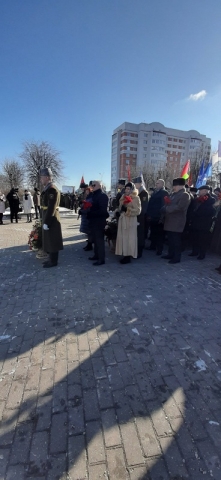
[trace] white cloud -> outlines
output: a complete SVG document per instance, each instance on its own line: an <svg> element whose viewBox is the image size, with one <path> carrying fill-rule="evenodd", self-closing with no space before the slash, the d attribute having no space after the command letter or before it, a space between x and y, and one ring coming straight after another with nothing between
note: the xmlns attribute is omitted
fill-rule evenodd
<svg viewBox="0 0 221 480"><path fill-rule="evenodd" d="M206 90L203 90L195 94L191 94L188 98L188 100L195 101L202 100L206 97L207 93Z"/></svg>

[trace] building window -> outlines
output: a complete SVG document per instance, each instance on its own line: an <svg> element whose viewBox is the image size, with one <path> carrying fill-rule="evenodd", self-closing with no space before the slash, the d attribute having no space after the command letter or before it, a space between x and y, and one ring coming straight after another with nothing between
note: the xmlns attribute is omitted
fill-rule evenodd
<svg viewBox="0 0 221 480"><path fill-rule="evenodd" d="M149 143L145 140L142 142L145 144Z"/></svg>
<svg viewBox="0 0 221 480"><path fill-rule="evenodd" d="M148 134L146 133L144 133L144 137L148 137Z"/></svg>
<svg viewBox="0 0 221 480"><path fill-rule="evenodd" d="M143 150L146 151L147 151L147 147L143 147Z"/></svg>

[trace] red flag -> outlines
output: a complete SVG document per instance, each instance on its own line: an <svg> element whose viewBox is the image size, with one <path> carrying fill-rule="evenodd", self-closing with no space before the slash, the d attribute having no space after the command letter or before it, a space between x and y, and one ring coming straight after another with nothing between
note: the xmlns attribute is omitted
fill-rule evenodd
<svg viewBox="0 0 221 480"><path fill-rule="evenodd" d="M190 160L188 160L184 166L181 173L180 177L184 178L186 181L189 177L190 171Z"/></svg>
<svg viewBox="0 0 221 480"><path fill-rule="evenodd" d="M80 182L80 184L81 184L85 183L83 174Z"/></svg>
<svg viewBox="0 0 221 480"><path fill-rule="evenodd" d="M131 177L130 166L128 166L128 173L127 171L128 175L128 181L131 181Z"/></svg>

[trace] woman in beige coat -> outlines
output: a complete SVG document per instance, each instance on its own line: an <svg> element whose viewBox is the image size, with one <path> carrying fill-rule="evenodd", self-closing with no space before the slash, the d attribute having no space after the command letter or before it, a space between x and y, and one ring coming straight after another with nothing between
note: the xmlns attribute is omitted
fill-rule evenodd
<svg viewBox="0 0 221 480"><path fill-rule="evenodd" d="M123 257L119 262L123 264L129 263L132 257L137 259L137 217L141 212L141 204L137 189L136 189L134 184L132 182L128 182L125 186L125 193L120 199L119 207L116 211L116 216L119 216L118 226L115 255L123 255Z"/></svg>

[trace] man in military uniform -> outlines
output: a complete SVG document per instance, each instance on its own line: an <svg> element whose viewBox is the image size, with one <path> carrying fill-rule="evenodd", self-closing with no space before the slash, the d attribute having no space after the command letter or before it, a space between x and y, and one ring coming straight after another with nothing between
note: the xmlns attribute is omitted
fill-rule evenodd
<svg viewBox="0 0 221 480"><path fill-rule="evenodd" d="M138 253L137 258L141 258L142 256L143 249L145 244L146 230L146 215L149 197L146 189L143 182L143 178L140 176L133 179L133 183L134 183L139 193L138 194L140 198L141 204L141 211L140 216L139 214L137 218L138 224L137 232L138 236Z"/></svg>
<svg viewBox="0 0 221 480"><path fill-rule="evenodd" d="M125 190L125 188L126 180L121 178L121 179L118 180L117 188L118 192L116 196L115 202L116 206L115 204L115 209L119 207L119 204L121 196L124 194Z"/></svg>
<svg viewBox="0 0 221 480"><path fill-rule="evenodd" d="M59 250L63 250L63 245L61 227L59 211L60 197L60 193L57 188L52 182L52 172L50 168L45 167L40 170L40 175L41 183L44 187L41 196L42 220L42 228L43 250L49 254L49 261L44 262L43 268L48 268L52 267L57 266Z"/></svg>

